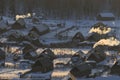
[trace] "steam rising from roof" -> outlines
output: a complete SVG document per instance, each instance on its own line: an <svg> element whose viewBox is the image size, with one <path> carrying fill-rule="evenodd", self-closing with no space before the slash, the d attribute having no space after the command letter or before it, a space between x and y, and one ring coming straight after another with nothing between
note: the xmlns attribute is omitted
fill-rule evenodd
<svg viewBox="0 0 120 80"><path fill-rule="evenodd" d="M114 38L115 37L111 37L107 39L102 39L95 43L93 47L94 48L100 45L102 45L105 46L103 45L108 46L118 46L120 43L120 41Z"/></svg>

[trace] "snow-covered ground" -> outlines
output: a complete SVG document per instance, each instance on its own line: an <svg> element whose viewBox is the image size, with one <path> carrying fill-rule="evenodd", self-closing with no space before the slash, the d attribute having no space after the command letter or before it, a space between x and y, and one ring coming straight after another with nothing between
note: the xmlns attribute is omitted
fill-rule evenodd
<svg viewBox="0 0 120 80"><path fill-rule="evenodd" d="M10 79L19 78L19 75L20 73L23 74L31 69L22 70L18 69L11 69L3 68L1 69L0 70L0 79Z"/></svg>
<svg viewBox="0 0 120 80"><path fill-rule="evenodd" d="M0 71L0 78L4 79L2 78L7 78L15 80L26 80L24 79L19 79L19 74L22 73L23 73L30 70L31 69L25 69L23 70L19 69L15 69L1 68ZM52 80L66 80L67 77L69 77L69 72L71 68L72 67L66 66L62 66L64 67L55 68L52 73L51 76L52 74ZM55 52L56 55L60 54L58 53L68 54L68 53L72 55L78 51L81 50L85 53L86 53L91 49L87 48L70 48L72 49L68 48L60 48L62 49L58 48L53 48L52 51ZM112 79L110 80L116 79L116 80L120 79L120 78L119 76L109 75L102 75L104 76L93 78L82 78L77 80L101 80L105 79L103 80L107 80ZM54 60L54 65L57 63L62 63L67 64L68 61L69 63L70 58L58 58ZM109 61L110 63L105 62L106 60L102 63L101 64L105 63L103 64L108 65L112 65L114 64L110 64L114 62ZM111 51L108 51L107 54L110 55L116 52ZM42 52L44 50L42 49L38 49ZM10 63L5 63L10 65L12 64Z"/></svg>
<svg viewBox="0 0 120 80"><path fill-rule="evenodd" d="M91 78L84 78L80 79L80 78L76 80L119 80L120 78L119 76L109 75L111 76L103 77L105 76L101 77Z"/></svg>
<svg viewBox="0 0 120 80"><path fill-rule="evenodd" d="M61 27L61 28L54 26L56 27L50 27L51 31L48 33L40 37L40 40L44 40L44 44L49 44L53 42L55 43L60 42L64 42L69 40L59 40L55 35L60 32L73 26L78 26L78 30L77 28L76 32L80 31L85 37L89 35L89 33L88 33L92 25L93 25L98 22L100 21L83 20L72 20L74 21L70 20L66 21L62 20L44 20L40 22L44 23L50 25L50 24L52 25L56 25L57 23L61 23L65 22L65 27ZM14 69L0 68L0 78L7 78L11 79L15 78L19 78L19 73L23 73L27 71L29 71L29 69L22 70L18 69ZM55 48L51 50L56 54L54 55L64 54L68 54L72 55L78 51L79 51L79 49L83 51L85 53L86 53L91 49L83 48L70 48L72 49L68 48ZM69 75L68 74L70 70L70 68L66 67L64 67L60 69L54 69L52 73L52 80L63 80L61 79L65 80L64 76L65 77ZM120 22L119 20L117 21L105 21L102 23L106 24L111 27L117 30L116 33L117 31L117 36L120 40L120 30L119 25L120 27ZM112 79L116 80L119 80L120 78L119 76L112 76L114 75L110 76L112 75L105 77L97 77L93 79L87 79L90 80L114 80ZM62 58L60 59L56 59L54 63L54 64L57 63L65 63L65 64L71 59L69 58ZM109 61L110 63L106 62L101 63L103 64L103 63L107 65L112 65L114 64L115 63L111 61ZM22 32L23 34L27 34L28 30L23 30ZM75 30L71 30L69 35L72 35L70 34L75 33ZM6 65L15 66L11 63L8 63L7 61ZM27 24L30 24L26 26L29 27L29 25L33 25L32 23L28 23L31 21L28 21ZM40 54L43 50L44 49L39 49L38 51ZM112 64L111 64L111 62L114 63ZM29 30L31 28L30 26ZM9 19L4 19L7 20ZM82 79L77 79L80 80ZM84 80L83 78L82 80ZM86 78L85 80L87 80ZM109 55L109 52L108 53Z"/></svg>
<svg viewBox="0 0 120 80"><path fill-rule="evenodd" d="M59 80L65 77L66 76L68 76L70 69L71 68L64 68L60 69L55 69L52 74L52 80Z"/></svg>
<svg viewBox="0 0 120 80"><path fill-rule="evenodd" d="M51 49L54 53L56 55L64 54L68 54L72 55L80 49L78 48L51 48ZM43 50L44 51L45 48L40 48L36 51L38 54L39 56L39 52L40 54ZM85 48L84 50L86 50Z"/></svg>
<svg viewBox="0 0 120 80"><path fill-rule="evenodd" d="M69 39L67 40L59 40L58 37L57 39L55 35L64 30L69 28L73 26L77 26L78 28L79 29L75 30L74 29L69 31L66 33L65 34L69 36L70 34L70 37L72 33L72 35L76 33L74 32L76 32L80 31L85 37L89 35L89 31L91 27L92 26L96 23L99 22L103 22L104 24L109 26L117 32L116 35L120 40L120 36L118 35L120 32L119 25L120 27L120 20L110 21L102 21L88 20L70 20L66 21L62 20L45 20L41 22L49 25L52 24L56 25L54 24L65 22L65 27L57 28L53 31L51 31L51 32L44 35L40 37L41 41L43 40L44 42L42 43L47 44L61 42L69 41Z"/></svg>

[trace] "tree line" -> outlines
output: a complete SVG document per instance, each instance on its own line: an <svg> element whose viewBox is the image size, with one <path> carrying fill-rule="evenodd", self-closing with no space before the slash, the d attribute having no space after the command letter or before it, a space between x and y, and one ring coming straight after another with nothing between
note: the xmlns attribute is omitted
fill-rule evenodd
<svg viewBox="0 0 120 80"><path fill-rule="evenodd" d="M120 0L1 0L0 5L0 15L11 15L13 16L17 14L25 14L29 12L34 12L38 14L39 16L42 12L45 16L49 17L56 18L66 19L73 18L77 19L89 17L92 18L98 14L98 13L103 12L113 12L116 16L120 16L119 13L120 15L120 4L119 6Z"/></svg>

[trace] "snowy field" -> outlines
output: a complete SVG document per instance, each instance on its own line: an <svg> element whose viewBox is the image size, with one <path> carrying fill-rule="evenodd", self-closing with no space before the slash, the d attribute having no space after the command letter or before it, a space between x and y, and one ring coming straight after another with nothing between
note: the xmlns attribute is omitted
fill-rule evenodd
<svg viewBox="0 0 120 80"><path fill-rule="evenodd" d="M0 79L7 79L11 80L9 79L19 78L19 73L25 74L24 73L30 70L28 69L24 70L16 69L11 69L3 68L5 69L1 69L0 72Z"/></svg>
<svg viewBox="0 0 120 80"><path fill-rule="evenodd" d="M74 34L76 33L74 32L79 32L79 31L86 37L90 34L88 33L90 29L95 23L99 22L103 22L104 24L109 26L116 31L116 35L120 40L120 36L117 34L120 34L120 27L119 29L120 25L120 20L110 21L103 21L89 20L44 20L40 22L50 25L55 25L59 23L65 23L65 27L58 28L57 26L57 28L53 27L50 29L54 28L55 28L55 29L48 33L40 37L41 41L45 41L42 43L46 44L55 43L62 42L66 42L70 40L69 38L64 40L59 40L58 37L57 39L55 35L62 31L72 27L73 26L77 26L77 29L76 30L74 29L66 32L65 35L72 36Z"/></svg>

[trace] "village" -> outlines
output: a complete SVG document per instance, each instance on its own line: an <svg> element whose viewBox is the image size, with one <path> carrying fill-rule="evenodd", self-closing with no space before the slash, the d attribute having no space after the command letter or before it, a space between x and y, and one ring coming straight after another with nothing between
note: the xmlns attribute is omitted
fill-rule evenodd
<svg viewBox="0 0 120 80"><path fill-rule="evenodd" d="M100 80L104 80L102 79L108 80L109 78L114 79L119 79L120 71L120 57L119 59L120 53L120 35L119 37L120 31L119 30L120 21L115 19L115 16L111 13L101 13L97 16L95 20L48 20L42 18L44 17L36 17L35 13L29 13L25 15L17 15L14 18L3 16L0 17L0 55L1 53L0 62L0 79L3 80L27 80L25 79L34 80L75 80L88 79L93 80L95 79Z"/></svg>

